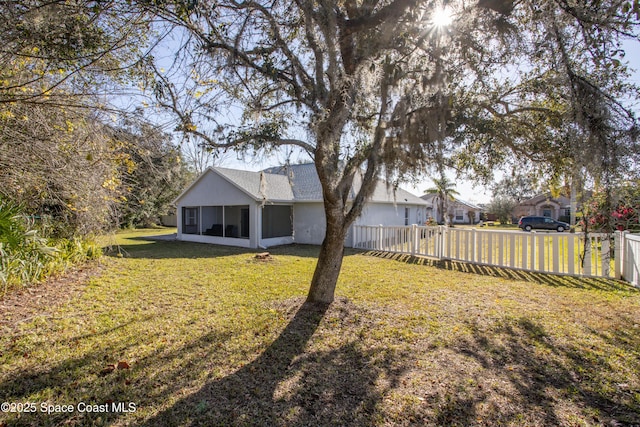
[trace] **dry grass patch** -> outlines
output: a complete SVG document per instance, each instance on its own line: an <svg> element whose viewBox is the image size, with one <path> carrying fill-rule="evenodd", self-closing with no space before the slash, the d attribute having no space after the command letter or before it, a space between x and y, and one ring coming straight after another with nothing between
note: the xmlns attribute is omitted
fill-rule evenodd
<svg viewBox="0 0 640 427"><path fill-rule="evenodd" d="M640 425L640 292L621 283L549 277L503 277L503 272L470 274L412 259L394 260L352 252L346 257L336 302L327 308L303 305L318 249L302 246L272 249L270 262L256 262L250 251L189 243L147 241L142 232L119 235L121 246L107 262L107 270L87 282L82 291L44 315L25 320L0 337L0 396L10 402L34 402L60 405L134 403L136 412L1 413L0 425L204 425L325 426L480 425ZM118 362L126 362L127 368L117 369Z"/></svg>

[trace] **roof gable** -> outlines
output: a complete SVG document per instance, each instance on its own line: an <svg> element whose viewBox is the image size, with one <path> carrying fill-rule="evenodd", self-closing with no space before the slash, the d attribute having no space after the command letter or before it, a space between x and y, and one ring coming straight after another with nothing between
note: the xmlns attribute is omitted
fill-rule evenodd
<svg viewBox="0 0 640 427"><path fill-rule="evenodd" d="M290 184L286 176L278 175L262 172L254 172L235 169L221 168L217 167L212 169L230 182L253 198L258 201L264 200L277 201L294 201L294 195Z"/></svg>
<svg viewBox="0 0 640 427"><path fill-rule="evenodd" d="M555 198L549 193L543 193L535 196L529 199L522 201L518 206L535 206L547 202L552 202L557 204L564 205L570 203L570 199L566 197L561 195Z"/></svg>
<svg viewBox="0 0 640 427"><path fill-rule="evenodd" d="M286 178L286 177L267 174L260 172L255 172L224 168L214 167L209 167L174 200L175 205L176 204L203 181L207 175L214 174L224 180L244 194L257 201L267 200L274 201L293 201L293 194Z"/></svg>
<svg viewBox="0 0 640 427"><path fill-rule="evenodd" d="M450 200L449 203L450 206L463 206L473 210L482 210L482 207L476 205L470 202L454 197L453 200ZM436 193L429 193L422 196L421 195L421 199L429 202L432 204L436 202L436 199L440 196Z"/></svg>
<svg viewBox="0 0 640 427"><path fill-rule="evenodd" d="M472 210L482 211L481 210L483 209L481 207L474 204L458 198L455 198L454 203L460 206L464 206Z"/></svg>

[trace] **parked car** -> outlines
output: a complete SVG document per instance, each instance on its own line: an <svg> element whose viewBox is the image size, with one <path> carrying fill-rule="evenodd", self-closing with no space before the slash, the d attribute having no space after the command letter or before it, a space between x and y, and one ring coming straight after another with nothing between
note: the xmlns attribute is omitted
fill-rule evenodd
<svg viewBox="0 0 640 427"><path fill-rule="evenodd" d="M570 225L564 222L558 221L548 217L536 216L525 216L520 219L518 223L519 228L525 231L530 231L534 229L557 230L558 232L562 232L570 229Z"/></svg>

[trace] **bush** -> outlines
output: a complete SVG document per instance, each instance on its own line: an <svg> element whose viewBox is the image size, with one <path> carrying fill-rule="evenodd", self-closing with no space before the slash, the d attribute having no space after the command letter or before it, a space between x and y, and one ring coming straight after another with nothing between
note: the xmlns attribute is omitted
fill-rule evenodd
<svg viewBox="0 0 640 427"><path fill-rule="evenodd" d="M51 275L63 272L73 265L89 259L95 259L101 255L101 250L93 241L76 238L51 240L42 236L34 218L24 215L20 207L0 199L0 284L5 295L8 289L39 282Z"/></svg>

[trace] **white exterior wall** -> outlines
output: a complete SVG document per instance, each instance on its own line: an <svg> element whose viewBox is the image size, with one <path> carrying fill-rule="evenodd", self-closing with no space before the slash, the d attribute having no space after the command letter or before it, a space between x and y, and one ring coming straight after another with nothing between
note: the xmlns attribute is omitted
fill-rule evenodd
<svg viewBox="0 0 640 427"><path fill-rule="evenodd" d="M356 225L372 225L395 226L405 226L405 208L409 208L408 225L416 224L423 225L426 220L426 206L416 205L402 205L398 204L394 206L393 204L370 203L365 206L360 217L356 221Z"/></svg>
<svg viewBox="0 0 640 427"><path fill-rule="evenodd" d="M185 241L200 243L204 243L221 245L241 247L250 248L255 248L252 244L250 239L234 238L229 238L213 236L192 234L183 234L177 238L178 240Z"/></svg>
<svg viewBox="0 0 640 427"><path fill-rule="evenodd" d="M178 200L178 207L198 206L235 205L247 205L252 204L256 201L213 171L208 171L193 187Z"/></svg>
<svg viewBox="0 0 640 427"><path fill-rule="evenodd" d="M356 224L361 225L405 226L405 208L409 207L409 225L413 224L424 223L426 216L426 206L418 205L397 205L389 204L375 203L366 205L361 216L356 220ZM296 203L294 206L294 239L296 243L307 244L320 245L325 237L326 229L326 224L324 214L324 209L322 203ZM351 247L351 229L346 237L346 245Z"/></svg>
<svg viewBox="0 0 640 427"><path fill-rule="evenodd" d="M267 239L262 239L262 210L260 204L241 190L214 172L210 170L177 201L177 208L178 240L256 248L294 243L320 245L325 237L326 227L323 204L319 202L299 202L293 203L293 236L282 237ZM227 238L221 237L182 233L182 207L220 206L237 206L240 205L249 205L250 239ZM409 224L423 224L426 219L426 206L418 205L395 205L388 203L370 203L365 206L362 216L356 220L356 224L367 225L405 226L405 208L409 208ZM212 225L205 224L200 213L199 218L199 226L202 232ZM351 229L346 240L347 247L351 245Z"/></svg>
<svg viewBox="0 0 640 427"><path fill-rule="evenodd" d="M282 237L279 237L263 239L260 240L260 246L258 247L264 248L268 248L274 246L293 244L294 240L293 236L286 236Z"/></svg>
<svg viewBox="0 0 640 427"><path fill-rule="evenodd" d="M453 224L469 224L469 214L470 210L465 207L450 207L450 211L453 215ZM473 216L474 220L474 224L477 224L480 220L480 211L475 210ZM463 220L457 220L455 214L456 210L462 210L463 214Z"/></svg>
<svg viewBox="0 0 640 427"><path fill-rule="evenodd" d="M324 208L322 203L317 202L315 203L295 203L293 209L293 219L294 239L296 243L317 245L321 244L324 239L326 231L326 224L324 212Z"/></svg>

